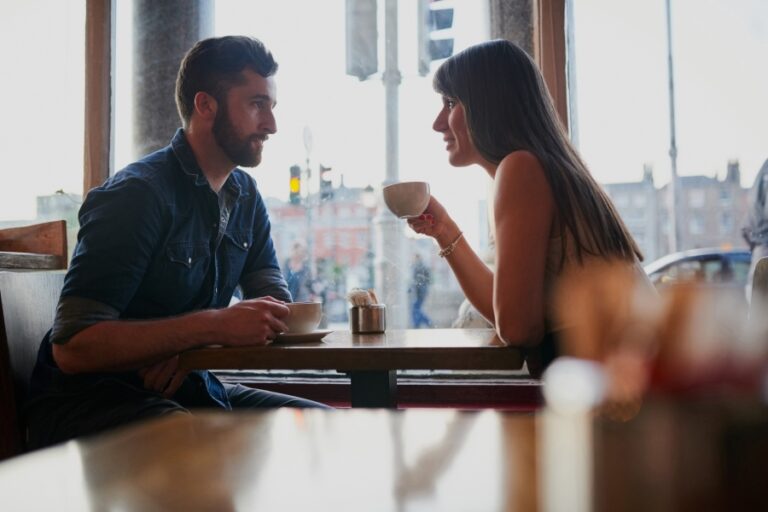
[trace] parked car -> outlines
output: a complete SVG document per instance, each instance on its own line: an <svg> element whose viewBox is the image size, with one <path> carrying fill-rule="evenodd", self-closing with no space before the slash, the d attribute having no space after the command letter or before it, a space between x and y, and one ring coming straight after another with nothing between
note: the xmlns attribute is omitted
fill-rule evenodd
<svg viewBox="0 0 768 512"><path fill-rule="evenodd" d="M707 283L722 284L745 290L751 261L751 253L747 248L733 249L705 248L682 251L670 254L656 260L644 266L645 271L655 286L659 288L676 281L693 279L697 279Z"/></svg>

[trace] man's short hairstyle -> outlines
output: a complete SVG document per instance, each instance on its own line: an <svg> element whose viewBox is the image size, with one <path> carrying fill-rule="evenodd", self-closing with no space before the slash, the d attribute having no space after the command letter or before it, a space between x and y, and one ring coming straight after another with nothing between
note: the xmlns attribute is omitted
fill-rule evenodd
<svg viewBox="0 0 768 512"><path fill-rule="evenodd" d="M194 97L199 92L206 92L221 102L229 88L245 81L241 73L246 67L266 78L274 74L277 70L278 66L271 53L259 39L243 36L225 36L216 38L210 38L199 41L187 53L182 60L176 80L176 104L182 123L186 128L194 110Z"/></svg>

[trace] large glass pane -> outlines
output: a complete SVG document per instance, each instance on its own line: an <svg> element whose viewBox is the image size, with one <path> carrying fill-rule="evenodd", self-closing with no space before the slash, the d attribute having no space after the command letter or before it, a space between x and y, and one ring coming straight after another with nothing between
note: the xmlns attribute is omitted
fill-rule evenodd
<svg viewBox="0 0 768 512"><path fill-rule="evenodd" d="M325 301L329 323L345 327L347 320L346 292L355 287L372 288L378 271L385 276L378 294L388 296L389 320L392 327L412 326L411 307L415 302L413 274L424 276L413 267L418 253L429 271L430 283L423 309L434 326L448 327L454 321L463 296L446 263L441 260L431 239L418 239L398 220L394 231L377 236L377 228L389 229L382 214L381 187L387 179L387 94L384 86L386 2L378 1L377 22L378 67L365 81L347 74L346 21L346 0L284 2L280 0L255 2L230 0L216 2L216 35L243 34L259 37L271 48L281 66L276 77L278 86L277 133L268 143L262 164L251 171L268 200L278 254L287 273L299 275L305 258L311 281L302 287L301 298L318 297ZM450 168L439 135L431 130L432 122L440 107L439 97L432 91L431 78L435 61L423 77L418 64L418 5L417 1L400 1L397 16L397 69L403 77L396 91L398 106L389 113L400 117L394 133L400 150L395 154L397 180L423 180L455 216L471 244L482 253L487 249L487 221L485 217L486 179L481 170ZM444 34L454 36L454 52L488 37L488 3L471 0L447 2L455 10L451 28ZM290 204L290 168L297 165L302 187L300 205ZM390 243L401 240L401 251L392 255ZM386 273L387 264L396 270Z"/></svg>
<svg viewBox="0 0 768 512"><path fill-rule="evenodd" d="M9 227L56 219L66 219L71 236L69 247L74 248L73 237L77 229L77 210L81 201L83 182L84 82L85 1L32 0L21 2L5 2L0 19L0 45L3 49L3 78L0 82L0 95L3 99L4 122L0 124L0 146L2 150L2 185L0 189L0 226Z"/></svg>
<svg viewBox="0 0 768 512"><path fill-rule="evenodd" d="M675 249L745 247L741 232L746 219L747 192L766 157L768 97L765 93L768 69L764 64L768 49L768 3L761 0L669 0L670 12L671 53L667 43L667 1L659 0L637 2L608 0L572 0L571 30L573 45L568 49L571 62L571 100L575 110L574 138L593 173L604 184L645 252L647 263ZM670 179L673 164L669 154L674 134L677 154L677 240L672 244L670 225ZM670 52L674 69L672 88L669 81L668 60ZM672 129L670 98L674 98L674 133Z"/></svg>

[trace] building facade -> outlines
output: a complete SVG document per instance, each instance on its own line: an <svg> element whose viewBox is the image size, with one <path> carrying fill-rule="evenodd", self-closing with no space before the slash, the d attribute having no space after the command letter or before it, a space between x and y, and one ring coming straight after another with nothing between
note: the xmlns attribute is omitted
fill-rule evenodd
<svg viewBox="0 0 768 512"><path fill-rule="evenodd" d="M724 178L701 176L679 176L678 181L678 250L711 247L742 247L746 245L742 233L748 209L748 189L741 186L740 170L738 161L730 161ZM646 166L642 180L638 182L606 184L605 188L644 254L646 263L652 261L670 252L669 230L670 226L670 188L668 184L658 189L654 185L651 166Z"/></svg>

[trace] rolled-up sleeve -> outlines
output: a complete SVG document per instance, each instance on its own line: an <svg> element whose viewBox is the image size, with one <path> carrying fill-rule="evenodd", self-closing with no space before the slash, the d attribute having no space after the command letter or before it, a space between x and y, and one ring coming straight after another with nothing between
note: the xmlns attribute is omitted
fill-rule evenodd
<svg viewBox="0 0 768 512"><path fill-rule="evenodd" d="M141 284L158 241L160 228L161 203L148 185L140 180L128 179L113 182L89 192L79 214L80 226L77 245L71 261L57 309L52 335L52 343L64 343L79 331L98 322L120 318Z"/></svg>
<svg viewBox="0 0 768 512"><path fill-rule="evenodd" d="M64 344L76 334L86 328L103 321L116 320L120 317L119 311L103 303L94 300L77 297L62 297L57 306L54 323L50 338L51 343L58 344Z"/></svg>
<svg viewBox="0 0 768 512"><path fill-rule="evenodd" d="M286 301L293 301L281 271L273 268L265 268L250 273L244 276L241 281L241 285L245 299L248 299L269 296Z"/></svg>

